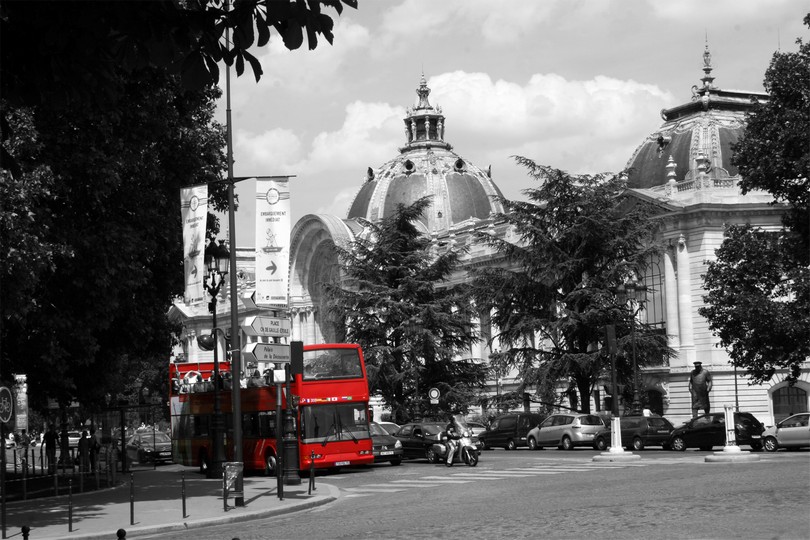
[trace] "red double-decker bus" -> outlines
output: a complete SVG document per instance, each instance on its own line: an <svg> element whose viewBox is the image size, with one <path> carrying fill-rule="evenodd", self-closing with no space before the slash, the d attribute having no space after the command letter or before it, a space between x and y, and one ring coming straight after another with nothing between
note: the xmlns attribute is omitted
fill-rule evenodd
<svg viewBox="0 0 810 540"><path fill-rule="evenodd" d="M294 374L289 390L298 403L296 418L296 438L298 442L299 470L307 470L313 462L315 468L329 468L373 463L368 413L369 391L363 355L360 346L353 344L304 345L302 373ZM212 461L212 430L215 396L213 380L213 362L184 362L170 364L171 387L170 391L173 456L175 462L205 470ZM264 374L256 370L252 376L240 381L244 468L276 474L278 450L276 426L276 412L277 395L271 372ZM219 362L223 380L219 395L226 436L226 460L233 460L231 381L229 377L230 362ZM282 407L286 407L287 398L285 389L282 395Z"/></svg>

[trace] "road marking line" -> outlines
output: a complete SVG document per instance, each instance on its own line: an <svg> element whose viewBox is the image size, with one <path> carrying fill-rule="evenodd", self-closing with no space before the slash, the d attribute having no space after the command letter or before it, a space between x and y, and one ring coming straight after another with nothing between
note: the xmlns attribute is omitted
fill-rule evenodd
<svg viewBox="0 0 810 540"><path fill-rule="evenodd" d="M394 493L406 490L403 488L371 488L359 487L357 488L340 488L344 491L356 493L356 492L383 493Z"/></svg>
<svg viewBox="0 0 810 540"><path fill-rule="evenodd" d="M462 480L457 480L449 479L445 477L437 477L424 477L418 480L394 480L390 483L395 483L399 485L404 484L422 484L427 483L436 485L442 483L453 484L468 483Z"/></svg>

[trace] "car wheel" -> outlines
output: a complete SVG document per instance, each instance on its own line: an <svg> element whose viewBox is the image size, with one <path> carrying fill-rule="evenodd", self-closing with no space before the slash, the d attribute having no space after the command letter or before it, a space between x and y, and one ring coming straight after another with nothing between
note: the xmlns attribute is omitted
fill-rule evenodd
<svg viewBox="0 0 810 540"><path fill-rule="evenodd" d="M672 450L677 451L686 451L686 445L684 440L681 436L677 436L671 440L671 446Z"/></svg>
<svg viewBox="0 0 810 540"><path fill-rule="evenodd" d="M644 443L639 437L635 437L632 442L633 449L637 451L643 451L645 447Z"/></svg>
<svg viewBox="0 0 810 540"><path fill-rule="evenodd" d="M528 446L529 450L533 450L531 451L537 450L537 442L535 438L533 437L529 437L528 440Z"/></svg>
<svg viewBox="0 0 810 540"><path fill-rule="evenodd" d="M268 476L275 477L277 472L277 458L272 452L268 452L265 457L265 475Z"/></svg>
<svg viewBox="0 0 810 540"><path fill-rule="evenodd" d="M489 450L491 449L486 440L483 440L479 439L479 441L481 445L481 450Z"/></svg>
<svg viewBox="0 0 810 540"><path fill-rule="evenodd" d="M752 451L753 451L757 452L762 450L763 446L761 442L754 442L750 444Z"/></svg>
<svg viewBox="0 0 810 540"><path fill-rule="evenodd" d="M199 470L201 474L206 474L209 467L207 452L201 451L199 455Z"/></svg>
<svg viewBox="0 0 810 540"><path fill-rule="evenodd" d="M598 437L594 443L594 449L596 450L603 451L607 449L607 443L604 437Z"/></svg>
<svg viewBox="0 0 810 540"><path fill-rule="evenodd" d="M437 463L438 461L438 457L432 447L433 446L431 446L426 449L425 455L429 463Z"/></svg>
<svg viewBox="0 0 810 540"><path fill-rule="evenodd" d="M573 449L573 445L571 440L569 436L564 436L561 442L561 448L564 450L571 450Z"/></svg>
<svg viewBox="0 0 810 540"><path fill-rule="evenodd" d="M506 450L514 450L518 447L513 439L509 439L505 447Z"/></svg>
<svg viewBox="0 0 810 540"><path fill-rule="evenodd" d="M401 465L402 461L400 458L394 458L396 459L392 459L390 463L391 463L392 466L397 466Z"/></svg>

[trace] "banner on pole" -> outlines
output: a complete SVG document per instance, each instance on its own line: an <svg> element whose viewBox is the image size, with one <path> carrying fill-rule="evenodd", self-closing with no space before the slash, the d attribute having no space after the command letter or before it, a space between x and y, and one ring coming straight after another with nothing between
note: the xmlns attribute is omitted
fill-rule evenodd
<svg viewBox="0 0 810 540"><path fill-rule="evenodd" d="M208 185L201 185L181 189L181 210L183 229L184 270L184 281L185 285L184 302L189 305L202 302L204 298L203 278L205 273L204 258L204 252L208 199Z"/></svg>
<svg viewBox="0 0 810 540"><path fill-rule="evenodd" d="M289 247L291 227L289 177L264 178L258 177L256 183L256 261L255 282L256 286L255 303L260 307L288 308L288 285Z"/></svg>

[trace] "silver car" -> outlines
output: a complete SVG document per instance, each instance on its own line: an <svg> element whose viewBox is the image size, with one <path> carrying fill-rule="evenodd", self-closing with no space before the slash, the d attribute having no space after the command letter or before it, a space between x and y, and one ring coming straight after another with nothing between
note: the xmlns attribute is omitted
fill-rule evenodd
<svg viewBox="0 0 810 540"><path fill-rule="evenodd" d="M774 452L781 448L789 448L793 449L797 448L810 446L810 412L806 412L793 415L783 420L775 425L766 429L762 434L763 445L766 451L770 452Z"/></svg>
<svg viewBox="0 0 810 540"><path fill-rule="evenodd" d="M585 446L592 447L595 435L606 427L601 418L596 415L580 413L557 413L548 417L538 426L528 431L527 442L530 450L536 450L548 446L556 446L561 449L571 450L576 446Z"/></svg>

